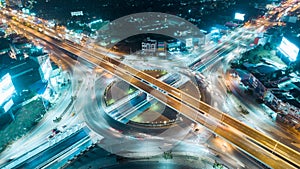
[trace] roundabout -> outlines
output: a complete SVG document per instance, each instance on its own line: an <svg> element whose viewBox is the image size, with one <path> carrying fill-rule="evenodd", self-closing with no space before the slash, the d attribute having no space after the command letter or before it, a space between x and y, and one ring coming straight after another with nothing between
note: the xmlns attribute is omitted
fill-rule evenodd
<svg viewBox="0 0 300 169"><path fill-rule="evenodd" d="M199 126L195 127L193 122L174 110L165 105L156 99L135 87L130 85L126 82L121 80L105 71L99 71L99 68L95 68L90 74L88 80L84 82L87 90L83 91L78 94L77 102L80 103L76 109L82 112L81 115L89 128L96 133L105 138L99 141L99 146L109 152L125 157L136 156L152 156L162 154L174 148L184 140L196 140L197 144L205 144L208 139L212 136L211 132L205 130L203 126ZM201 99L203 94L199 91L199 86L193 74L174 73L174 71L161 69L154 66L149 66L144 72L168 84L186 92L188 92Z"/></svg>

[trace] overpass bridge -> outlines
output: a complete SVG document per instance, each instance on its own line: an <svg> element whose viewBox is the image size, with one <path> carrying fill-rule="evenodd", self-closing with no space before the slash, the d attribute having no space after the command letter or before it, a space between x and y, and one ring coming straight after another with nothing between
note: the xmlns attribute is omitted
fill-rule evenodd
<svg viewBox="0 0 300 169"><path fill-rule="evenodd" d="M63 41L58 40L27 27L15 21L9 23L35 36L63 50L68 51L93 64L101 67L124 80L143 91L151 95L188 118L203 125L211 131L224 138L244 151L253 157L273 168L300 168L300 153L262 133L244 124L224 113L178 89L156 79L147 74L108 56L104 52L100 52L88 49L82 46ZM150 82L151 86L148 85Z"/></svg>

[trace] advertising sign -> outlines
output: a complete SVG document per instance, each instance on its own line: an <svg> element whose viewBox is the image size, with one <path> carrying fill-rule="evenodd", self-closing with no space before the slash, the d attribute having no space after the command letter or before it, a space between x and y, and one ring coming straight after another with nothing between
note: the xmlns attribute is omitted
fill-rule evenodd
<svg viewBox="0 0 300 169"><path fill-rule="evenodd" d="M278 48L279 51L284 55L289 58L290 61L296 61L299 51L299 49L296 45L292 43L287 39L284 37L283 36L281 43Z"/></svg>
<svg viewBox="0 0 300 169"><path fill-rule="evenodd" d="M11 80L11 76L7 73L7 74L3 76L0 80L0 105L1 105L6 101L10 99L15 91L14 85L13 84Z"/></svg>

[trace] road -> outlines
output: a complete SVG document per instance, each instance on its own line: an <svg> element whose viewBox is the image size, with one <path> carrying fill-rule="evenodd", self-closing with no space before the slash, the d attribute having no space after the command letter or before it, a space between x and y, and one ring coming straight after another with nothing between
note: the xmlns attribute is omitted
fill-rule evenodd
<svg viewBox="0 0 300 169"><path fill-rule="evenodd" d="M275 153L280 155L281 157L286 158L294 164L299 166L299 153L257 131L251 128L223 113L200 101L194 99L185 93L177 90L148 76L142 72L136 70L130 67L108 57L97 53L95 58L95 51L87 51L83 49L79 50L66 45L64 42L57 46L65 47L68 51L72 51L73 53L81 56L93 63L95 63L128 81L143 90L150 93L160 100L164 100L165 103L177 110L183 113L187 116L193 119L196 114L201 115L198 113L194 114L194 113L182 111L182 107L186 107L182 104L178 104L177 100L173 98L174 97L180 100L186 104L196 109L201 112L205 112L209 114L209 116L221 121L226 124L235 128L235 129L240 131L252 139L257 143L262 145L270 151L274 151ZM173 97L167 96L153 89L154 88L142 87L146 84L141 83L138 79L143 79L147 81L169 93ZM274 160L264 157L259 159L266 162L270 165L275 165ZM237 143L240 148L244 147L244 148L251 151L251 148L242 146L243 144L227 137L227 139L232 140L233 143ZM222 135L224 137L229 136L221 132L218 133L217 130L213 130L218 134ZM99 57L104 60L108 61L111 63L106 63L99 61ZM87 54L94 53L88 57L84 57L83 51ZM196 119L197 122L206 122L199 119ZM252 150L251 154L256 156L257 154ZM234 133L232 133L231 138L234 138ZM288 164L285 161L281 164ZM22 25L17 25L20 27ZM180 105L181 107L177 107ZM176 107L175 102L177 105Z"/></svg>
<svg viewBox="0 0 300 169"><path fill-rule="evenodd" d="M175 128L168 130L164 133L160 133L145 135L136 131L125 131L124 126L119 126L115 123L113 128L106 116L104 111L99 106L100 101L96 102L87 101L87 97L91 95L92 90L82 92L83 95L79 95L78 101L81 103L78 108L83 112L89 112L87 113L82 113L82 115L91 129L105 137L100 143L102 147L111 153L127 157L131 157L135 158L162 154L165 151L172 149L173 152L179 152L187 154L191 154L199 156L205 156L208 158L213 158L214 154L206 154L210 151L202 147L202 141L198 142L193 142L194 139L200 137L194 133L194 138L190 136L186 137L188 132L190 131L190 127L185 125L181 125ZM101 101L107 83L108 84L114 79L107 78L104 76L97 79L95 84L97 93L97 98ZM234 154L234 152L226 151L220 154L225 162L231 162L233 167L240 166L242 162L239 162L238 158L241 157L241 154ZM254 168L259 168L249 161L245 160L249 167ZM201 134L204 143L208 136L204 136L203 133ZM214 146L218 150L221 146ZM104 85L98 85L96 84L106 84ZM222 159L218 159L218 161L222 161Z"/></svg>
<svg viewBox="0 0 300 169"><path fill-rule="evenodd" d="M273 151L274 147L276 147L274 152L279 154L283 157L288 159L297 165L299 165L298 157L300 157L299 153L271 138L257 131L234 119L227 115L222 113L214 108L180 91L179 90L159 81L146 74L121 63L118 61L105 56L95 52L96 51L86 51L86 49L80 49L80 50L69 44L57 42L53 42L51 38L41 36L41 34L23 26L17 23L13 23L23 28L30 33L30 31L46 40L51 42L56 45L84 58L95 64L100 66L129 82L135 86L149 93L158 99L164 102L171 107L202 124L206 120L193 119L200 113L190 113L193 111L186 112L182 110L182 107L188 108L183 102L201 112L206 112L210 114L210 118L212 117L245 133L247 137L251 137L256 143L261 144L270 151ZM257 157L262 161L272 166L277 163L284 164L291 167L286 161L282 160L276 161L269 155L269 158L266 158L268 155L266 154L263 159L256 152L253 148L251 154ZM223 130L212 130L216 133L231 141L232 143L237 145L241 148L247 148L248 152L252 149L233 139L234 135L233 133L230 138L228 138L229 134L218 132ZM143 79L147 81L169 93L167 96L151 87L149 88L137 78ZM102 59L110 61L110 63L104 62L97 57L101 57ZM174 97L181 100L180 104L173 96ZM123 71L127 72L125 75ZM172 97L168 96L172 94ZM260 149L264 149L261 146ZM92 55L89 53L93 53ZM130 72L130 76L128 72ZM231 131L232 133L235 131ZM264 150L266 153L268 152Z"/></svg>
<svg viewBox="0 0 300 169"><path fill-rule="evenodd" d="M206 156L213 159L214 154L207 154L208 150L198 149L197 147L201 145L209 136L205 136L204 131L200 136L193 134L197 139L204 139L199 142L191 142L195 138L191 137L185 137L190 130L190 127L185 124L182 124L175 128L166 131L162 133L158 133L149 135L145 135L136 131L129 130L127 132L124 126L119 126L113 121L114 125L111 124L101 106L102 98L106 86L116 78L111 76L104 72L104 74L100 74L95 80L91 80L87 85L89 89L79 93L77 102L81 104L76 104L76 108L77 112L82 112L81 114L90 128L103 136L105 138L100 143L103 148L112 153L127 157L142 157L154 155L159 155L163 153L163 151L167 151L171 149L175 152L193 152L199 156L203 155L202 153L206 154ZM223 161L228 162L233 162L232 166L238 166L243 162L238 162L238 158L241 157L241 154L234 154L234 152L224 152L224 157ZM248 160L243 160L252 168L259 168L255 164ZM87 99L96 93L97 100ZM182 147L186 142L189 142L187 146ZM221 146L213 146L217 149ZM92 89L94 85L96 89ZM222 161L222 159L218 159L218 161Z"/></svg>
<svg viewBox="0 0 300 169"><path fill-rule="evenodd" d="M292 134L291 131L282 128L272 121L265 113L261 106L252 102L254 101L249 98L245 98L248 97L244 95L240 96L236 96L235 92L235 88L239 88L240 84L235 82L234 85L229 83L229 84L224 82L227 77L233 78L225 71L230 68L230 66L228 57L232 57L232 55L239 55L240 48L239 50L238 48L227 56L224 57L224 59L218 61L203 72L202 73L208 78L207 80L211 82L211 89L210 93L214 96L212 96L213 100L211 104L223 111L228 113L232 116L244 123L276 139L292 147L298 151L300 150L291 144L294 143L299 142L299 139ZM239 105L241 105L249 110L250 113L247 115L242 115L239 109ZM236 98L227 92L227 87L225 86L229 86ZM249 43L245 37L241 42L245 41L245 44L249 45Z"/></svg>
<svg viewBox="0 0 300 169"><path fill-rule="evenodd" d="M74 124L78 122L78 118L70 118L70 109L68 114L64 117L62 119L60 123L54 123L53 121L55 117L59 116L57 112L63 112L66 108L70 102L72 96L75 92L79 85L77 80L79 76L83 77L82 74L83 71L74 66L76 64L73 59L66 55L61 51L45 44L42 45L51 50L52 52L52 58L62 61L59 62L61 67L67 71L70 79L74 79L71 86L64 90L60 90L61 94L55 105L53 105L54 109L50 109L45 115L42 121L40 121L38 125L29 133L16 141L8 148L0 154L0 164L3 164L5 161L5 159L11 159L16 158L35 148L37 146L47 142L47 137L51 134L51 130L54 128L60 127L65 124L70 124L70 125Z"/></svg>

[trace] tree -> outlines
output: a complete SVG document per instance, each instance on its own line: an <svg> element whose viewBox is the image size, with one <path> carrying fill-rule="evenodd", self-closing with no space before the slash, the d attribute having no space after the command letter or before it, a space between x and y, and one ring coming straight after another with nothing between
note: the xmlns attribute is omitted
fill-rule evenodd
<svg viewBox="0 0 300 169"><path fill-rule="evenodd" d="M293 65L292 69L293 71L297 71L300 72L300 59L298 59Z"/></svg>
<svg viewBox="0 0 300 169"><path fill-rule="evenodd" d="M264 49L267 50L272 50L272 46L271 43L267 42L264 46Z"/></svg>

